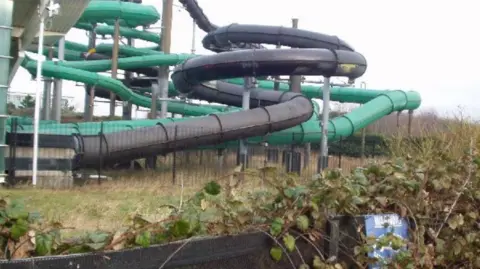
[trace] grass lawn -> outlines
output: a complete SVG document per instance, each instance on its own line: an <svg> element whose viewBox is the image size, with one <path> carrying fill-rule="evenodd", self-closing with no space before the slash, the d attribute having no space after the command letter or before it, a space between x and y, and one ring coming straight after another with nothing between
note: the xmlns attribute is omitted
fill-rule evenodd
<svg viewBox="0 0 480 269"><path fill-rule="evenodd" d="M0 197L7 197L11 199L22 199L29 211L38 211L46 220L59 221L66 227L70 227L80 230L94 230L99 229L113 231L125 225L132 214L139 213L152 220L160 220L168 213L168 209L160 206L167 204L179 204L181 195L181 186L163 185L153 180L134 180L125 178L113 181L107 181L99 185L93 183L87 186L66 190L35 189L28 186L22 186L15 189L0 189ZM185 196L201 188L201 186L193 186L184 189Z"/></svg>
<svg viewBox="0 0 480 269"><path fill-rule="evenodd" d="M169 209L161 206L168 204L179 205L182 194L181 181L187 186L183 190L184 199L202 188L207 181L223 178L214 173L214 169L208 169L209 165L199 166L193 165L189 169L182 170L177 173L177 182L174 186L171 181L171 172L133 172L129 175L121 174L114 175L115 180L104 181L99 186L95 181L85 186L64 190L36 189L30 186L18 186L13 189L0 189L0 197L7 197L11 199L21 199L29 211L38 212L48 221L58 221L66 227L75 228L76 231L90 231L100 229L106 231L114 231L128 224L128 217L139 213L151 221L161 220L169 213ZM254 180L246 177L241 187L247 190L252 190L260 186L258 178ZM344 158L343 163L346 172L360 165L360 159ZM310 171L315 171L316 165L316 156L311 158ZM337 167L337 157L330 158L331 167ZM225 174L231 173L233 167L229 167L225 170ZM255 165L262 166L264 162L256 161ZM304 173L307 178L310 173Z"/></svg>

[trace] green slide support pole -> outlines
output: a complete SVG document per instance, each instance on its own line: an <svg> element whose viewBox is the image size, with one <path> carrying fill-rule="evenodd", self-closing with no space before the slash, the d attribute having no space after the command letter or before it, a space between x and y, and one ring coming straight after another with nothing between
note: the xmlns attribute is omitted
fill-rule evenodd
<svg viewBox="0 0 480 269"><path fill-rule="evenodd" d="M10 63L11 59L10 52L12 24L13 9L14 1L1 1L0 4L0 77L0 183L5 182L5 176L6 178L5 169L6 171L5 163L6 151L7 147L6 142L6 123L8 116L7 106L8 84L10 69Z"/></svg>

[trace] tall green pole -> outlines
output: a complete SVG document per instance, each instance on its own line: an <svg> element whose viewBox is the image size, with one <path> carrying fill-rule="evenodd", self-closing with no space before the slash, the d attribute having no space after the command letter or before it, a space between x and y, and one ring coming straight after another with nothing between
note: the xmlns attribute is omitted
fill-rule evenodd
<svg viewBox="0 0 480 269"><path fill-rule="evenodd" d="M0 2L0 74L0 182L5 182L5 161L7 144L6 146L6 122L8 117L7 112L7 104L8 84L10 69L10 64L11 58L10 53L11 37L12 25L13 7L14 3L13 0L4 0Z"/></svg>

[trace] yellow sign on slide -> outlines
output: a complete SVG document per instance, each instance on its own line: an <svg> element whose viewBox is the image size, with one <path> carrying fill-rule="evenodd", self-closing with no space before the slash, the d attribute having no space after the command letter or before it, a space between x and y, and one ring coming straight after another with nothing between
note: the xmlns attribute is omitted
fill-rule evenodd
<svg viewBox="0 0 480 269"><path fill-rule="evenodd" d="M90 48L92 49L89 49L86 55L87 57L92 54L96 52L96 49L94 48Z"/></svg>
<svg viewBox="0 0 480 269"><path fill-rule="evenodd" d="M340 64L339 67L346 73L351 73L352 71L353 70L357 68L359 66L355 64Z"/></svg>

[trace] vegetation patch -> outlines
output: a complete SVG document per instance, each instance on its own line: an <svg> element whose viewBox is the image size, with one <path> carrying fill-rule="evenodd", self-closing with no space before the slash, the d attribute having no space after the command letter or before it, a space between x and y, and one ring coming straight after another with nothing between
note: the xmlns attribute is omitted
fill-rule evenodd
<svg viewBox="0 0 480 269"><path fill-rule="evenodd" d="M387 268L480 268L480 239L479 224L480 192L478 168L480 157L472 141L461 157L455 156L439 148L428 160L409 156L380 164L373 164L357 169L347 176L336 170L326 171L313 179L305 181L296 176L279 172L274 166L246 172L251 177L256 177L263 182L264 188L248 191L241 187L240 172L232 172L227 181L209 182L199 191L189 197L182 198L179 204L164 204L169 211L161 221L152 221L138 214L131 217L128 225L116 231L93 231L77 236L63 237L61 231L66 228L59 222L46 222L36 213L27 211L22 203L15 200L2 199L0 204L1 246L0 254L6 259L50 255L60 255L83 252L116 250L138 246L142 247L200 236L229 235L252 231L261 231L275 240L270 252L273 260L289 259L292 252L298 253L297 240L313 241L323 236L326 223L335 215L346 215L357 216L366 214L395 213L411 221L414 228L410 233L410 238L404 241L392 236L386 236L380 241L363 236L354 249L354 259L359 268L379 261L366 255L376 247L388 245L400 250L394 259L388 262ZM319 251L313 260L305 260L300 264L291 264L296 268L344 268L342 262L326 257Z"/></svg>

